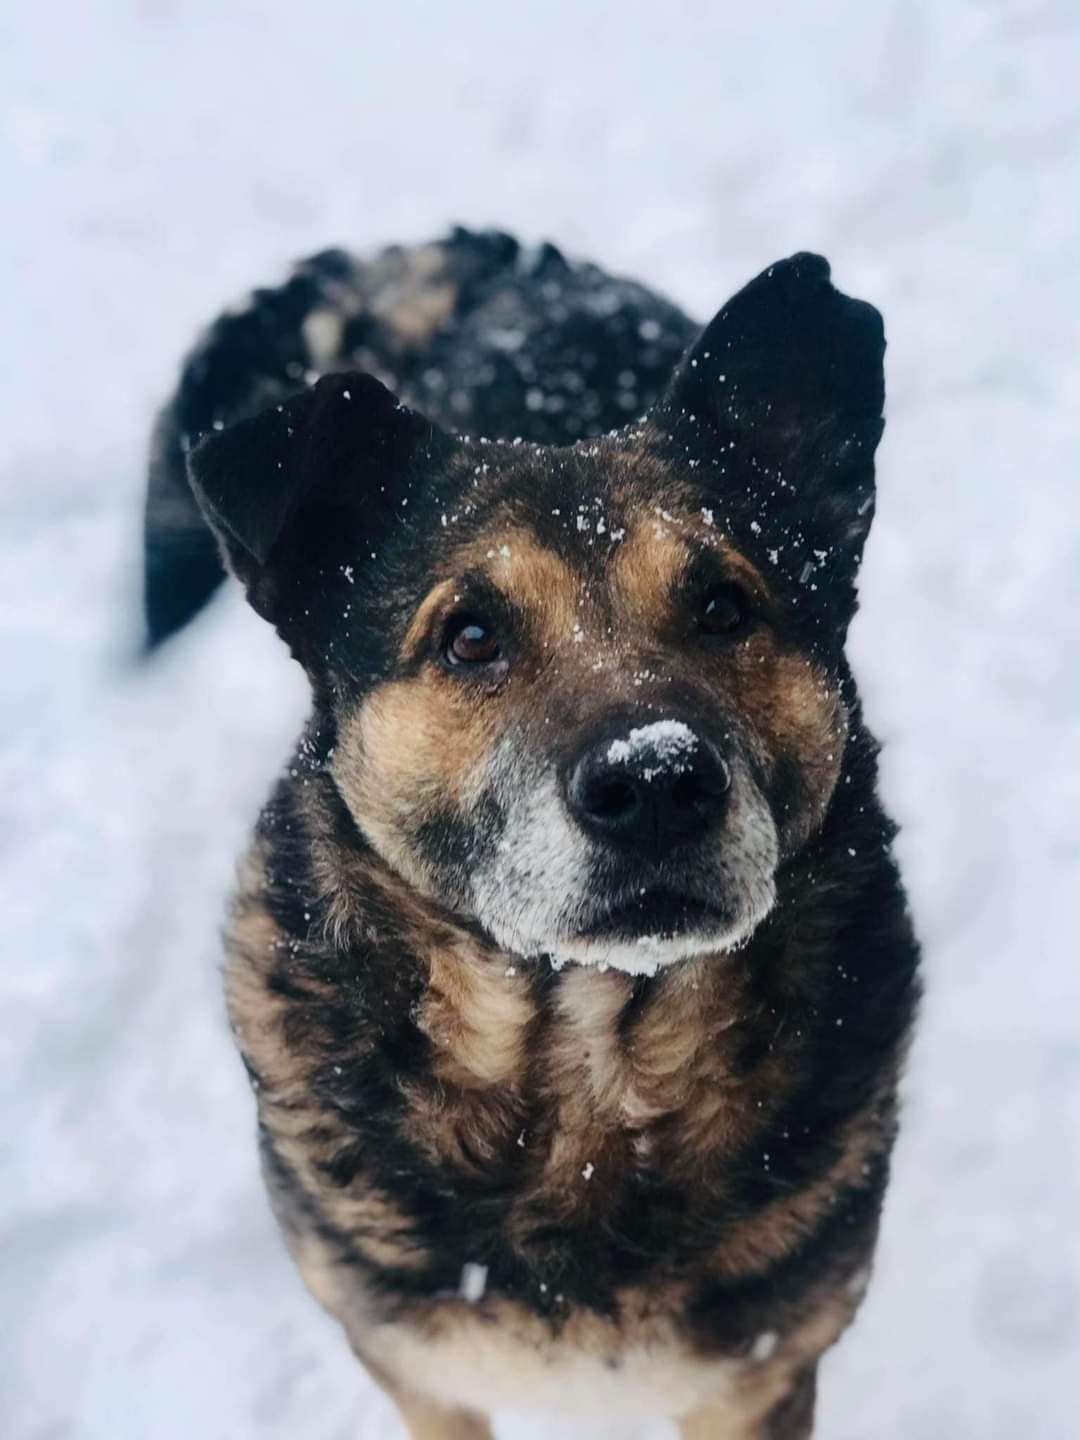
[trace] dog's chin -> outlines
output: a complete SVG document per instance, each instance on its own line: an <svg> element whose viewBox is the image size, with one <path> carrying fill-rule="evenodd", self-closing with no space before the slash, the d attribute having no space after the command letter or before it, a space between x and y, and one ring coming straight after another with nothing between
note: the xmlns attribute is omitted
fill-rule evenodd
<svg viewBox="0 0 1080 1440"><path fill-rule="evenodd" d="M720 954L736 948L747 938L741 931L719 930L713 932L703 931L666 935L661 933L645 934L629 939L621 936L571 937L554 943L548 953L557 969L568 963L592 966L601 969L616 969L632 975L651 976L663 969L698 956Z"/></svg>
<svg viewBox="0 0 1080 1440"><path fill-rule="evenodd" d="M556 967L569 963L615 969L634 975L654 975L660 970L696 957L728 954L745 944L771 905L771 900L741 915L692 901L664 900L601 913L575 933L554 941L547 952Z"/></svg>

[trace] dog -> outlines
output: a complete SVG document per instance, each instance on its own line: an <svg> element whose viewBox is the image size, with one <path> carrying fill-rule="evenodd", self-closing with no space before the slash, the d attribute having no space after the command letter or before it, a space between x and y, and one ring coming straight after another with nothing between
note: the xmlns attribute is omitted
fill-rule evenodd
<svg viewBox="0 0 1080 1440"><path fill-rule="evenodd" d="M146 517L146 608L151 645L179 629L231 570L310 679L312 716L244 858L227 931L227 1011L257 1102L261 1160L273 1209L299 1271L418 1440L481 1440L500 1407L674 1419L685 1440L797 1440L812 1433L817 1361L851 1321L866 1287L897 1124L897 1085L918 1001L918 950L876 785L876 753L843 649L874 504L874 454L883 429L883 324L876 310L835 290L825 259L801 253L765 269L702 328L648 289L504 235L456 231L444 241L361 259L326 251L217 322L194 350L155 432Z"/></svg>

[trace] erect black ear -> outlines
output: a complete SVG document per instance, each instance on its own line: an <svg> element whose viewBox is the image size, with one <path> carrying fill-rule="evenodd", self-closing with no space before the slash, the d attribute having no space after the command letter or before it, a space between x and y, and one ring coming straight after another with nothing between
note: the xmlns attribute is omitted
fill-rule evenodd
<svg viewBox="0 0 1080 1440"><path fill-rule="evenodd" d="M328 375L311 388L249 419L204 437L188 458L191 485L235 572L246 582L269 565L298 519L313 503L339 509L378 505L380 497L401 487L420 453L435 447L442 432L405 407L373 376L357 373Z"/></svg>
<svg viewBox="0 0 1080 1440"><path fill-rule="evenodd" d="M804 546L841 547L856 557L871 520L874 498L874 452L883 430L885 340L881 316L870 304L844 296L831 285L829 262L817 255L801 253L771 266L724 305L683 359L657 412L669 430L690 448L706 453L712 465L753 484L763 499L771 495L773 516L789 525L794 512L805 529ZM747 465L758 475L747 477Z"/></svg>

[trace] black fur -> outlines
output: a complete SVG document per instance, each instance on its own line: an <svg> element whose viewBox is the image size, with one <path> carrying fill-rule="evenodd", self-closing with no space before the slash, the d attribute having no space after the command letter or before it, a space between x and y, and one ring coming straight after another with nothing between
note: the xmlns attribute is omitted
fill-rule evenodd
<svg viewBox="0 0 1080 1440"><path fill-rule="evenodd" d="M550 244L526 251L509 235L458 230L440 244L447 283L455 288L452 311L422 346L407 343L375 306L365 309L363 299L406 256L394 249L368 264L331 250L303 262L283 288L254 291L249 307L218 319L185 364L178 389L160 419L152 453L145 528L145 601L148 642L154 646L181 627L202 607L224 576L224 568L188 484L187 455L200 439L301 391L321 372L302 333L305 320L323 307L344 316L341 346L332 369L375 372L405 402L451 433L561 445L619 427L654 403L698 327L675 306L635 282L613 278L590 264L570 263ZM343 296L357 297L362 307L354 314Z"/></svg>
<svg viewBox="0 0 1080 1440"><path fill-rule="evenodd" d="M802 590L815 625L832 624L842 634L852 610L855 577L874 510L874 453L883 431L885 341L881 316L872 306L841 294L831 285L828 262L817 255L799 254L764 271L721 309L683 359L659 408L676 448L712 470L725 521L737 528L743 546L765 568L783 573L793 594Z"/></svg>

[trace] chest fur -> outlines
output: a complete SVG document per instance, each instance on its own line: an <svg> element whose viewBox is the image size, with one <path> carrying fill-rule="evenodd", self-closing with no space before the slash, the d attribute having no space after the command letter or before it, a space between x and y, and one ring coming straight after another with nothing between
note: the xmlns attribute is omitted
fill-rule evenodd
<svg viewBox="0 0 1080 1440"><path fill-rule="evenodd" d="M806 1249L836 1251L829 1282L841 1286L866 1257L890 1140L897 1055L879 1049L871 1083L845 1084L839 1124L834 1056L813 1048L814 1021L830 1001L820 978L836 968L793 964L782 947L682 964L649 980L575 966L560 972L510 959L426 910L404 886L390 894L363 872L326 871L312 890L284 884L257 846L243 877L229 932L227 982L230 1016L256 1091L272 1192L295 1253L318 1254L309 1282L318 1292L328 1271L345 1263L378 1301L378 1322L459 1296L467 1266L484 1272L489 1293L557 1332L576 1313L617 1319L630 1304L691 1325L702 1344L735 1355L774 1325L775 1270ZM820 1268L814 1256L788 1282L800 1308ZM837 1240L835 1219L852 1196L861 1222ZM829 1124L813 1110L818 1093L832 1095Z"/></svg>
<svg viewBox="0 0 1080 1440"><path fill-rule="evenodd" d="M515 968L459 947L451 954L436 952L427 956L427 984L416 1010L416 1024L431 1044L431 1072L411 1086L406 1124L412 1136L438 1163L455 1169L509 1162L516 1173L522 1208L581 1221L617 1204L626 1186L637 1180L676 1182L688 1168L741 1141L760 1118L767 1090L777 1099L778 1067L741 1084L734 1084L731 1067L739 1026L740 986L729 976L727 1014L716 1007L717 982L700 967L687 966L666 985L662 1004L624 973L571 968L539 987Z"/></svg>

